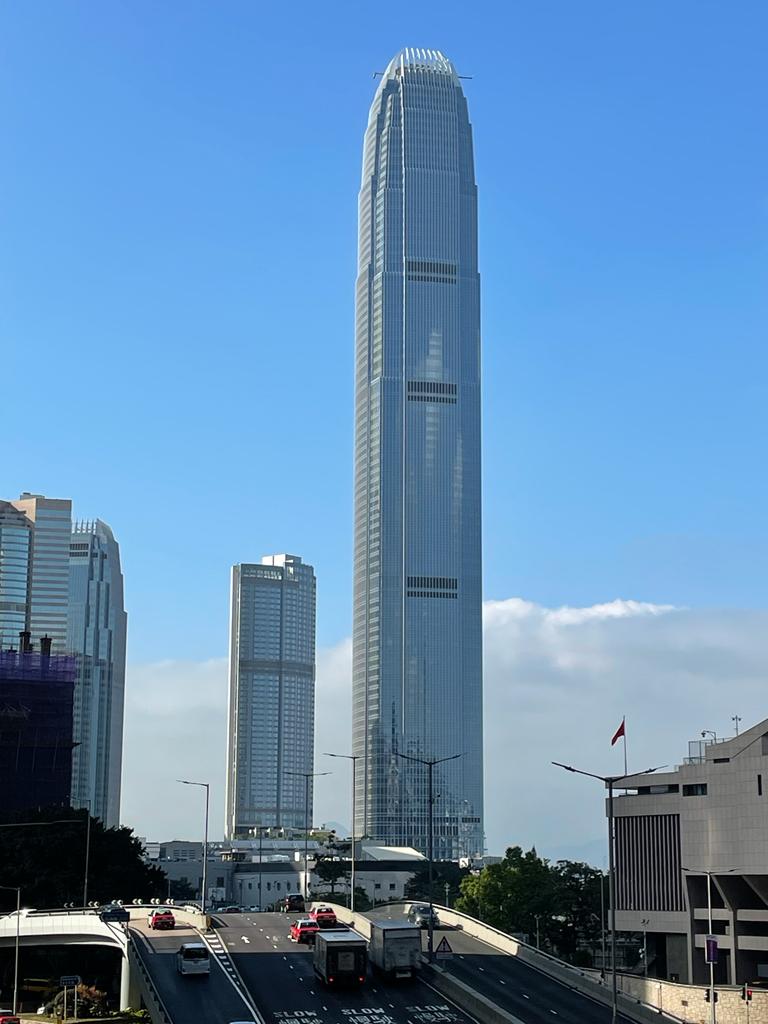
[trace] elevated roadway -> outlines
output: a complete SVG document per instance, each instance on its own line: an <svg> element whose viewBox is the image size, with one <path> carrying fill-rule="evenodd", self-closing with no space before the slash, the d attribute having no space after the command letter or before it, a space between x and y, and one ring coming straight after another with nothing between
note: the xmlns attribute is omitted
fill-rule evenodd
<svg viewBox="0 0 768 1024"><path fill-rule="evenodd" d="M325 987L315 977L312 966L312 952L305 946L292 943L289 938L289 929L292 918L284 914L242 914L216 915L215 922L219 941L231 958L251 997L256 1004L265 1024L474 1024L473 1019L420 980L397 984L385 984L373 976L359 989L334 990Z"/></svg>

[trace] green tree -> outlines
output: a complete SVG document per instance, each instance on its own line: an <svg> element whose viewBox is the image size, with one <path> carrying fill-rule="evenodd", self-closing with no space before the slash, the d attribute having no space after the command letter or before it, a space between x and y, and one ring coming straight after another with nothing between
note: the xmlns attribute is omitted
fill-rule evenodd
<svg viewBox="0 0 768 1024"><path fill-rule="evenodd" d="M21 887L23 905L44 908L58 907L69 901L78 905L82 902L85 867L86 832L84 810L54 808L30 812L4 823L0 830L0 875L5 885ZM97 901L146 899L167 894L167 884L164 872L158 867L148 865L143 859L141 843L128 827L106 828L99 819L91 818L88 881L88 899ZM11 910L16 895L0 889L0 909ZM34 824L20 826L21 821Z"/></svg>
<svg viewBox="0 0 768 1024"><path fill-rule="evenodd" d="M347 862L334 858L333 856L325 855L317 858L315 869L315 873L320 880L326 883L330 886L330 895L335 896L335 887L340 880L347 877L350 872L350 868Z"/></svg>
<svg viewBox="0 0 768 1024"><path fill-rule="evenodd" d="M446 884L448 888L448 901L453 907L460 895L462 881L469 876L469 870L453 862L436 862L433 866L433 876L432 899L434 903L444 905L446 900ZM412 877L407 883L404 890L405 900L411 900L424 901L429 900L429 868L427 863L419 863Z"/></svg>

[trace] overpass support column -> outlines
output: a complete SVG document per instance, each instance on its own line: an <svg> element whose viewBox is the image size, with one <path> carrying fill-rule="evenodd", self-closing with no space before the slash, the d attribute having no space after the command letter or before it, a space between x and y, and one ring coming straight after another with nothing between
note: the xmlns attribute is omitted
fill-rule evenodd
<svg viewBox="0 0 768 1024"><path fill-rule="evenodd" d="M141 1005L141 998L139 985L135 970L133 970L129 962L127 955L123 955L121 963L121 971L119 1005L119 1009L122 1011L129 1008L139 1009Z"/></svg>

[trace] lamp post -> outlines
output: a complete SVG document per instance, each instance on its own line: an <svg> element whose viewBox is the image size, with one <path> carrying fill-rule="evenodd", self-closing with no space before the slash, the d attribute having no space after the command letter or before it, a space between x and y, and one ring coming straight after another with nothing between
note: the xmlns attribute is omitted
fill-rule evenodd
<svg viewBox="0 0 768 1024"><path fill-rule="evenodd" d="M647 980L648 974L648 962L647 939L647 928L650 922L648 918L643 918L641 924L643 931L643 970L644 976Z"/></svg>
<svg viewBox="0 0 768 1024"><path fill-rule="evenodd" d="M713 874L723 874L732 873L737 869L727 869L723 871L699 870L686 867L682 867L683 872L690 874L706 875L707 883L708 934L713 935L712 899L711 892L711 882ZM716 1010L714 976L714 961L709 960L709 969L710 981L709 985L710 999L710 1020L711 1024L716 1024ZM705 938L705 959L707 956L707 947Z"/></svg>
<svg viewBox="0 0 768 1024"><path fill-rule="evenodd" d="M0 885L0 889L11 891L15 891L17 895L16 908L15 956L14 965L14 983L13 1006L13 1015L15 1016L18 1011L18 991L19 969L20 920L20 902L21 887L13 886Z"/></svg>
<svg viewBox="0 0 768 1024"><path fill-rule="evenodd" d="M209 798L210 784L206 782L199 782L187 780L175 780L181 784L201 787L205 789L205 818L204 831L203 854L202 877L201 912L204 917L206 911L207 881L207 862L208 840L209 810Z"/></svg>
<svg viewBox="0 0 768 1024"><path fill-rule="evenodd" d="M601 869L600 886L601 908L601 979L605 978L606 958L606 940L605 917L604 873Z"/></svg>
<svg viewBox="0 0 768 1024"><path fill-rule="evenodd" d="M310 778L329 775L331 772L311 772L285 771L286 775L303 777L305 780L305 828L304 851L304 894L306 900L309 896L308 859L308 837L310 825L309 820L309 782Z"/></svg>
<svg viewBox="0 0 768 1024"><path fill-rule="evenodd" d="M610 909L612 1000L612 1024L616 1024L618 1009L618 998L616 964L615 889L614 844L614 820L613 791L615 784L634 776L651 774L659 770L661 766L653 767L631 775L607 776L602 776L589 772L558 762L551 763L567 771L596 779L608 788L608 842L609 864L609 899Z"/></svg>
<svg viewBox="0 0 768 1024"><path fill-rule="evenodd" d="M259 907L259 911L263 913L262 892L263 851L263 837L264 829L269 829L269 826L259 825L250 829L251 835L258 830L259 844L259 860L258 883Z"/></svg>
<svg viewBox="0 0 768 1024"><path fill-rule="evenodd" d="M85 909L88 905L88 891L89 869L91 827L90 800L85 800L86 822L85 859L84 873L83 896L83 902L82 904Z"/></svg>
<svg viewBox="0 0 768 1024"><path fill-rule="evenodd" d="M362 755L350 755L331 753L327 753L324 755L336 758L343 758L352 762L352 818L351 841L352 848L351 859L351 878L350 885L351 889L350 900L350 910L354 915L355 909L355 857L356 853L355 838L356 792L356 762Z"/></svg>
<svg viewBox="0 0 768 1024"><path fill-rule="evenodd" d="M428 770L428 805L429 809L428 822L428 875L429 897L428 954L428 958L431 963L434 959L434 920L433 897L433 805L434 801L433 792L433 770L435 765L459 758L463 755L459 753L438 759L425 759L401 753L397 753L399 757L426 766Z"/></svg>
<svg viewBox="0 0 768 1024"><path fill-rule="evenodd" d="M536 930L536 945L537 949L540 949L540 924L539 924L541 916L540 914L535 914Z"/></svg>

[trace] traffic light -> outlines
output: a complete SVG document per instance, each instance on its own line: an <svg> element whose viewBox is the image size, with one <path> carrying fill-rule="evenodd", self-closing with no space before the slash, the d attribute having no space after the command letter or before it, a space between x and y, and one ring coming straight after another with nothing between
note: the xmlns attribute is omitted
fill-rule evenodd
<svg viewBox="0 0 768 1024"><path fill-rule="evenodd" d="M709 1003L711 1000L711 996L712 994L709 988L705 990L705 1001ZM717 1003L719 996L717 991L715 989L714 994L714 1002Z"/></svg>
<svg viewBox="0 0 768 1024"><path fill-rule="evenodd" d="M748 985L744 984L742 988L741 995L741 999L751 1003L753 995L753 991Z"/></svg>

